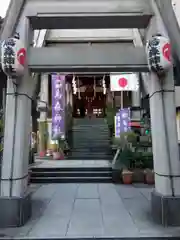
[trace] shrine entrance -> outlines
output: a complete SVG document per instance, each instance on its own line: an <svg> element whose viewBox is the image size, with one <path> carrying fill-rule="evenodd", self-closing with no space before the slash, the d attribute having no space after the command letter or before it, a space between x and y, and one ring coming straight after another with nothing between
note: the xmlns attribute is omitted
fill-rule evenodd
<svg viewBox="0 0 180 240"><path fill-rule="evenodd" d="M107 85L109 85L109 77L103 76L92 75L90 76L80 75L82 76L78 76L74 79L76 87L73 87L73 117L76 118L81 118L88 117L102 118L105 116L107 88Z"/></svg>

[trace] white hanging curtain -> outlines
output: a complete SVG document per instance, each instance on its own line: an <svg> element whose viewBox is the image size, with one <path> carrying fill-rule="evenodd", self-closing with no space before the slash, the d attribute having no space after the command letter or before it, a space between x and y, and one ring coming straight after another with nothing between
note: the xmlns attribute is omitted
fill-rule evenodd
<svg viewBox="0 0 180 240"><path fill-rule="evenodd" d="M94 75L94 99L96 96L96 77Z"/></svg>

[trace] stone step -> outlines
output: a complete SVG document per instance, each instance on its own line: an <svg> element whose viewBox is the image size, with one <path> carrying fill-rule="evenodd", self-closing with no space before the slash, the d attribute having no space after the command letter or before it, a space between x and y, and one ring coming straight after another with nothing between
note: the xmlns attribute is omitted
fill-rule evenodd
<svg viewBox="0 0 180 240"><path fill-rule="evenodd" d="M95 156L89 155L75 155L77 156L73 155L70 155L66 158L69 160L84 160L82 161L91 160L101 160L99 161L103 160L107 160L112 161L113 157L111 156L105 155L107 156L97 156L93 155Z"/></svg>
<svg viewBox="0 0 180 240"><path fill-rule="evenodd" d="M89 183L94 182L98 183L105 182L112 182L112 168L110 167L74 167L50 168L32 167L31 170L31 175L30 177L31 183Z"/></svg>
<svg viewBox="0 0 180 240"><path fill-rule="evenodd" d="M76 141L72 141L72 145L73 143L74 148L80 148L84 147L85 151L87 149L102 150L105 150L107 147L110 148L110 143L109 141L105 142L93 142L93 140L91 141L86 141L88 142L82 141L78 142L78 140Z"/></svg>
<svg viewBox="0 0 180 240"><path fill-rule="evenodd" d="M112 183L112 177L77 177L62 177L64 178L56 177L32 177L30 180L31 183L38 184L43 184L60 183Z"/></svg>
<svg viewBox="0 0 180 240"><path fill-rule="evenodd" d="M77 132L80 131L88 131L92 130L92 129L102 133L105 132L109 132L108 128L103 127L103 128L98 127L96 128L95 128L91 126L87 128L87 127L72 128L72 129L75 133L76 130Z"/></svg>
<svg viewBox="0 0 180 240"><path fill-rule="evenodd" d="M79 153L79 152L83 153L87 153L90 154L88 153L97 154L102 154L110 152L111 149L110 148L102 149L98 150L100 151L93 151L93 149L89 148L86 149L82 148L73 148L72 147L71 152L75 153Z"/></svg>
<svg viewBox="0 0 180 240"><path fill-rule="evenodd" d="M64 172L66 171L61 172L49 171L43 172L39 172L35 171L37 172L32 172L31 176L32 178L39 177L54 177L52 178L57 177L61 178L64 177L93 177L91 176L96 177L111 177L112 175L113 174L109 171L104 171L96 172L98 171L94 172L90 171L89 172L87 171L81 172L83 171L78 171L74 172L76 171Z"/></svg>
<svg viewBox="0 0 180 240"><path fill-rule="evenodd" d="M83 150L84 148L84 151L96 151L94 152L103 151L107 151L107 149L110 149L110 145L109 142L105 143L99 144L95 142L93 144L90 142L72 142L72 151L73 149L76 150Z"/></svg>
<svg viewBox="0 0 180 240"><path fill-rule="evenodd" d="M31 171L36 172L55 172L53 171L58 172L94 172L92 173L97 172L102 172L106 171L104 172L112 171L112 168L109 166L102 166L98 167L96 166L88 167L90 166L76 167L77 166L73 167L43 167L38 166L36 167L31 167ZM68 159L67 161L67 166L68 164Z"/></svg>

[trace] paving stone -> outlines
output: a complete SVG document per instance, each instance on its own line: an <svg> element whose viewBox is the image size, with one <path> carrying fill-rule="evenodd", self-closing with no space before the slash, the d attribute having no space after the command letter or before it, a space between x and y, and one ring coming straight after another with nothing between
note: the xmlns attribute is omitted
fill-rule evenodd
<svg viewBox="0 0 180 240"><path fill-rule="evenodd" d="M74 209L67 234L67 236L71 236L75 235L82 236L93 236L102 235L103 233L103 225L101 212L100 207L100 201L97 199L77 199L75 203Z"/></svg>
<svg viewBox="0 0 180 240"><path fill-rule="evenodd" d="M98 199L99 197L98 189L98 185L96 184L81 184L78 189L77 196L77 198L82 199Z"/></svg>
<svg viewBox="0 0 180 240"><path fill-rule="evenodd" d="M100 199L101 203L101 207L103 219L104 229L104 234L107 236L121 236L121 235L125 236L129 234L129 229L131 229L131 231L132 235L136 235L138 234L138 230L136 226L134 225L133 221L128 212L125 208L121 198L120 197L116 191L116 190L113 185L99 185Z"/></svg>
<svg viewBox="0 0 180 240"><path fill-rule="evenodd" d="M140 188L139 190L142 195L149 201L151 201L151 194L153 189L151 188L153 187L149 187L145 188Z"/></svg>
<svg viewBox="0 0 180 240"><path fill-rule="evenodd" d="M120 185L116 186L116 189L118 193L119 193L121 198L123 199L136 198L141 196L141 194L139 190L139 189L136 188L132 185Z"/></svg>
<svg viewBox="0 0 180 240"><path fill-rule="evenodd" d="M60 216L46 216L48 215L41 217L40 219L30 232L29 231L28 237L39 237L43 238L54 237L65 237L69 220L69 219L58 217Z"/></svg>
<svg viewBox="0 0 180 240"><path fill-rule="evenodd" d="M33 199L32 202L32 215L31 220L34 220L39 219L47 207L50 201L46 199L42 199L42 198L40 199Z"/></svg>
<svg viewBox="0 0 180 240"><path fill-rule="evenodd" d="M33 199L52 199L54 194L55 194L56 190L56 186L49 184L45 185L42 185L33 195Z"/></svg>
<svg viewBox="0 0 180 240"><path fill-rule="evenodd" d="M57 185L56 188L55 194L54 195L52 199L50 200L52 201L56 201L57 199L57 203L59 199L74 199L77 193L78 187L79 189L79 184L55 184L53 185Z"/></svg>
<svg viewBox="0 0 180 240"><path fill-rule="evenodd" d="M145 237L179 237L180 235L180 227L172 227L164 228L154 223L151 218L149 195L151 191L151 188L144 185L127 186L123 185L116 185L104 183L105 184L56 184L44 185L34 191L33 198L33 212L32 217L28 223L23 227L19 228L1 229L0 234L4 234L10 237L23 238L62 238L72 238L103 237L105 238L110 237L123 238L138 237L136 238Z"/></svg>
<svg viewBox="0 0 180 240"><path fill-rule="evenodd" d="M143 196L138 198L137 198L135 202L134 199L124 199L123 201L126 208L129 212L135 224L139 230L143 230L142 229L146 230L150 230L154 229L154 230L158 229L162 230L161 226L156 225L153 221L151 215L150 205L148 200L146 200Z"/></svg>
<svg viewBox="0 0 180 240"><path fill-rule="evenodd" d="M43 215L52 216L57 216L61 217L66 218L70 217L71 214L73 209L74 199L56 199L56 202L55 200L51 201L45 210L43 214Z"/></svg>

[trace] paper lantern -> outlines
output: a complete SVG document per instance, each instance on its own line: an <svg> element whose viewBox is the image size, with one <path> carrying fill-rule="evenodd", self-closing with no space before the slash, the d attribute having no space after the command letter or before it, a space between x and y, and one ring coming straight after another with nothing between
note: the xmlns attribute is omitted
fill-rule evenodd
<svg viewBox="0 0 180 240"><path fill-rule="evenodd" d="M161 35L155 35L157 36L153 36L147 43L146 48L147 60L149 68L149 70L154 72L160 75L166 72L172 67L172 63L171 46L169 39Z"/></svg>
<svg viewBox="0 0 180 240"><path fill-rule="evenodd" d="M26 59L26 50L22 41L20 40L19 35L20 34L16 34L15 36L6 40L2 42L1 47L1 57L2 69L6 75L7 75L14 78L16 77L23 76L25 71Z"/></svg>

